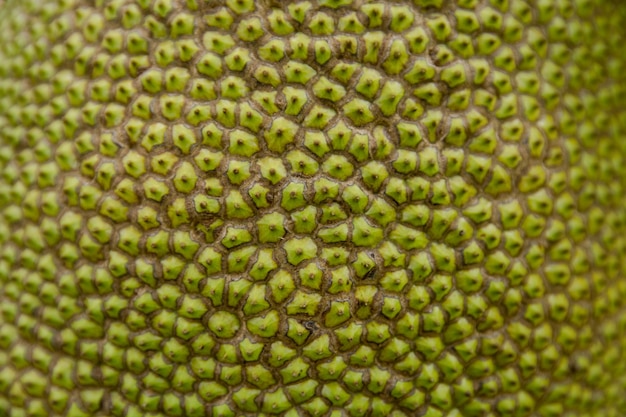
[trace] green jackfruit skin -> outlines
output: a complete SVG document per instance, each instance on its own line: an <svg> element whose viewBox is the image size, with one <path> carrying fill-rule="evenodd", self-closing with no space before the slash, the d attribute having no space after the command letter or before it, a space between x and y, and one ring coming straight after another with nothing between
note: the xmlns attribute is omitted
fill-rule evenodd
<svg viewBox="0 0 626 417"><path fill-rule="evenodd" d="M617 417L626 415L626 163L626 6L606 0L419 0L396 2L355 0L263 1L241 0L6 0L0 4L0 417L242 416Z"/></svg>

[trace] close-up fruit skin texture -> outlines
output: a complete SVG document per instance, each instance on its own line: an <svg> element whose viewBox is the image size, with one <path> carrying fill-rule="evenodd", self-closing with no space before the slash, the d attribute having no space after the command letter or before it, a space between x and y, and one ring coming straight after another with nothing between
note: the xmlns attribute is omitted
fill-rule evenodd
<svg viewBox="0 0 626 417"><path fill-rule="evenodd" d="M614 0L0 0L0 417L626 417L626 3Z"/></svg>

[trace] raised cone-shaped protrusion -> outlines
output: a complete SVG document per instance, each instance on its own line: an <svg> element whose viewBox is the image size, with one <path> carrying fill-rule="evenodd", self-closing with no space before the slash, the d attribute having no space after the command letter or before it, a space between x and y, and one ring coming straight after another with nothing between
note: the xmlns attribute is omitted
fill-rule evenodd
<svg viewBox="0 0 626 417"><path fill-rule="evenodd" d="M346 302L331 302L329 310L325 313L325 325L328 327L334 327L347 321L350 317L350 305Z"/></svg>
<svg viewBox="0 0 626 417"><path fill-rule="evenodd" d="M234 314L223 311L217 311L209 317L208 326L213 333L220 338L231 338L236 334L240 327L240 320Z"/></svg>
<svg viewBox="0 0 626 417"><path fill-rule="evenodd" d="M264 337L268 338L273 336L277 333L279 326L279 318L278 314L274 309L264 316L254 318L250 319L246 322L246 326L248 330L253 334L260 337Z"/></svg>

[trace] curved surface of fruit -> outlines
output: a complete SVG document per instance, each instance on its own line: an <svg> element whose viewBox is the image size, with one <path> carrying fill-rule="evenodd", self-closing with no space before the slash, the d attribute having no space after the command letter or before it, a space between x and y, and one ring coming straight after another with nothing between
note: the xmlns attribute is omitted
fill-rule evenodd
<svg viewBox="0 0 626 417"><path fill-rule="evenodd" d="M626 212L625 5L599 0L422 0L406 1L316 0L304 1L198 0L8 0L0 10L0 416L351 416L626 416Z"/></svg>

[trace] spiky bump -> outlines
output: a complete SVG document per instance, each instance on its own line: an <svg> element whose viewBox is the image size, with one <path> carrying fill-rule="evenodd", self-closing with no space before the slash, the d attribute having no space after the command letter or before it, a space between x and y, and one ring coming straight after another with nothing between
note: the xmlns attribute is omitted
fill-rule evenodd
<svg viewBox="0 0 626 417"><path fill-rule="evenodd" d="M0 413L12 416L235 416L239 415L332 416L619 416L625 414L624 228L624 116L623 7L604 1L417 0L403 3L324 0L288 3L227 0L214 6L171 0L94 2L53 0L45 2L6 1L0 11Z"/></svg>

